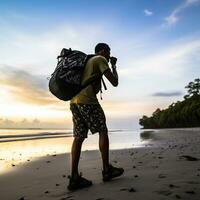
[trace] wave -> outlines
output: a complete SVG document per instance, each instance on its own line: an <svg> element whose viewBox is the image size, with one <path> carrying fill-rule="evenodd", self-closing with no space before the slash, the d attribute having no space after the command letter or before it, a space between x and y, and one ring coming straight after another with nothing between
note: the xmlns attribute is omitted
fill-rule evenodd
<svg viewBox="0 0 200 200"><path fill-rule="evenodd" d="M29 140L46 139L53 139L57 138L72 137L73 135L72 131L68 131L70 132L47 132L33 133L23 134L9 135L0 135L0 143L6 142L10 142L23 141ZM120 132L123 130L109 130L110 133Z"/></svg>
<svg viewBox="0 0 200 200"><path fill-rule="evenodd" d="M37 136L35 137L39 136L37 137L42 136L46 136L51 135L49 136L54 135L66 135L64 134L68 135L73 133L71 132L52 132L54 133L46 132L41 132L43 133L29 134L24 134L10 135L0 135L0 139L5 138L14 138L29 137L33 137Z"/></svg>
<svg viewBox="0 0 200 200"><path fill-rule="evenodd" d="M55 136L57 135L53 136L45 136L31 137L25 138L27 137L23 138L9 139L2 139L4 140L0 139L0 143L7 142L13 142L22 141L31 140L46 139L50 139L61 138L68 137L72 137L72 133L71 135L61 135Z"/></svg>
<svg viewBox="0 0 200 200"><path fill-rule="evenodd" d="M9 135L1 135L0 138L0 143L4 142L8 142L23 141L28 140L45 139L57 138L66 137L70 137L72 136L72 132L52 132L54 133L46 132L41 132L43 133L29 134L25 134Z"/></svg>

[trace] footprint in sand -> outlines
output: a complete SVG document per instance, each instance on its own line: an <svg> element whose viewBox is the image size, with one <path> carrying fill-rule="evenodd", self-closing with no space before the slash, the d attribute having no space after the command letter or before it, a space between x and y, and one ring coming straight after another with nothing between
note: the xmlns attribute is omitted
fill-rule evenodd
<svg viewBox="0 0 200 200"><path fill-rule="evenodd" d="M158 194L162 194L160 195L168 196L172 194L173 192L169 190L160 190L158 191L154 191Z"/></svg>
<svg viewBox="0 0 200 200"><path fill-rule="evenodd" d="M125 191L132 192L136 192L136 190L132 187L130 188L123 188L119 190L121 191Z"/></svg>
<svg viewBox="0 0 200 200"><path fill-rule="evenodd" d="M151 166L154 168L158 168L158 166Z"/></svg>
<svg viewBox="0 0 200 200"><path fill-rule="evenodd" d="M172 184L169 184L169 187L172 188L178 188L180 187Z"/></svg>
<svg viewBox="0 0 200 200"><path fill-rule="evenodd" d="M158 178L166 178L166 175L162 174L159 174Z"/></svg>
<svg viewBox="0 0 200 200"><path fill-rule="evenodd" d="M195 181L188 181L185 183L194 184L200 184L199 182Z"/></svg>
<svg viewBox="0 0 200 200"><path fill-rule="evenodd" d="M181 199L181 196L176 194L175 196L177 199Z"/></svg>
<svg viewBox="0 0 200 200"><path fill-rule="evenodd" d="M59 200L73 200L72 197L74 196L70 196L66 197L63 197Z"/></svg>

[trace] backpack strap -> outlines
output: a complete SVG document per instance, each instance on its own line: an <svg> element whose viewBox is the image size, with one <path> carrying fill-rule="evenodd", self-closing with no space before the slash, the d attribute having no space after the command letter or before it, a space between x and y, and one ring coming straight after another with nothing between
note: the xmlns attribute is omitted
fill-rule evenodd
<svg viewBox="0 0 200 200"><path fill-rule="evenodd" d="M105 90L107 90L107 88L104 80L102 76L102 79L101 79Z"/></svg>
<svg viewBox="0 0 200 200"><path fill-rule="evenodd" d="M102 97L102 92L103 94L102 89L102 84L103 82L104 89L107 90L107 88L104 80L102 76L101 81L100 93L100 97L101 101L103 98Z"/></svg>

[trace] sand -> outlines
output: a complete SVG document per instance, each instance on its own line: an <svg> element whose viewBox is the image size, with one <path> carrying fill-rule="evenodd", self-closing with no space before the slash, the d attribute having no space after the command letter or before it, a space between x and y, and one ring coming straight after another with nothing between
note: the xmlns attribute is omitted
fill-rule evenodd
<svg viewBox="0 0 200 200"><path fill-rule="evenodd" d="M110 160L113 165L122 167L126 170L123 176L106 183L102 183L101 171L102 167L99 151L86 151L81 153L80 170L83 174L83 176L93 181L93 185L89 188L71 192L67 190L68 181L67 177L70 173L70 154L51 155L35 160L30 160L23 164L14 166L12 170L0 176L0 200L14 200L18 199L43 200L49 199L62 200L124 200L165 200L171 199L200 200L200 131L193 131L193 129L172 129L170 130L164 130L153 132L149 132L146 136L154 139L146 147L140 148L118 150L114 150L110 152Z"/></svg>

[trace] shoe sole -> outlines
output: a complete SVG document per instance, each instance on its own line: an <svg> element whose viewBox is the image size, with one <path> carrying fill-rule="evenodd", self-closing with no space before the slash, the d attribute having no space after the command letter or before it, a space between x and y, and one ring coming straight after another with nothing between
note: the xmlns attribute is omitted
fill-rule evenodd
<svg viewBox="0 0 200 200"><path fill-rule="evenodd" d="M87 188L93 185L92 183L84 186L82 186L78 187L78 186L74 188L75 187L69 187L71 186L66 187L69 189L67 190L73 191L82 189Z"/></svg>

